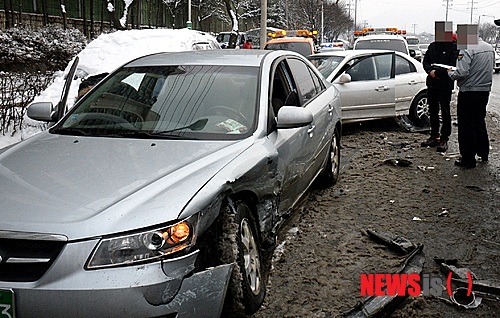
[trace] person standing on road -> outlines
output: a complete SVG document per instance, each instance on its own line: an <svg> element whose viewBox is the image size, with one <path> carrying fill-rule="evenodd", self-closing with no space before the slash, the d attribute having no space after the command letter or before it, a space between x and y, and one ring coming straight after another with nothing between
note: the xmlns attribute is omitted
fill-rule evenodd
<svg viewBox="0 0 500 318"><path fill-rule="evenodd" d="M457 108L458 124L458 139L461 158L455 161L455 165L467 168L472 168L476 167L476 154L480 157L482 162L487 162L489 153L489 141L485 119L486 113L486 109L492 84L492 80L494 69L495 55L493 47L489 44L483 41L478 35L478 25L458 25L457 33L458 39L458 47L460 51L457 61L456 70L447 70L451 79L456 79L459 88Z"/></svg>
<svg viewBox="0 0 500 318"><path fill-rule="evenodd" d="M451 133L451 120L450 107L451 97L454 86L454 81L448 76L446 68L436 66L435 64L439 64L451 66L455 66L458 53L453 37L452 22L435 21L435 25L436 41L430 44L423 60L423 66L428 75L426 81L427 89L427 99L429 107L431 130L430 137L420 144L423 147L437 147L437 152L445 152L448 148L448 140ZM440 130L440 123L439 112L441 109L442 123Z"/></svg>

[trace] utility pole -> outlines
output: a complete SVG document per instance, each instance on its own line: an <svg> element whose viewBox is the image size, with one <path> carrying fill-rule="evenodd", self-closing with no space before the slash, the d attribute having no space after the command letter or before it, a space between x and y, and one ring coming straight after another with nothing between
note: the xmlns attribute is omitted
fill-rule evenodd
<svg viewBox="0 0 500 318"><path fill-rule="evenodd" d="M473 22L473 15L474 7L474 3L478 3L472 0L470 1L471 5L471 11L470 20L470 24L474 23Z"/></svg>
<svg viewBox="0 0 500 318"><path fill-rule="evenodd" d="M357 1L359 0L355 0L354 16L354 31L357 31Z"/></svg>
<svg viewBox="0 0 500 318"><path fill-rule="evenodd" d="M454 0L444 0L442 1L446 1L446 13L445 20L447 23L448 19L448 12L451 6L452 6L452 1Z"/></svg>
<svg viewBox="0 0 500 318"><path fill-rule="evenodd" d="M418 26L418 24L414 23L413 25L412 23L413 31L414 35L416 35L416 26Z"/></svg>

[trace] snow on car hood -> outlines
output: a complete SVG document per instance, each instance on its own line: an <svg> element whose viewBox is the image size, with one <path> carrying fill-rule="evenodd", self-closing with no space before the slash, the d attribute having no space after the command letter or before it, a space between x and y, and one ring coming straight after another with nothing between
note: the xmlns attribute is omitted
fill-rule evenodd
<svg viewBox="0 0 500 318"><path fill-rule="evenodd" d="M0 209L2 213L0 230L66 235L71 240L131 230L163 223L176 219L188 201L198 192L200 188L232 159L251 145L252 140L234 141L189 141L171 140L115 139L96 137L81 137L54 135L45 132L12 147L0 154Z"/></svg>

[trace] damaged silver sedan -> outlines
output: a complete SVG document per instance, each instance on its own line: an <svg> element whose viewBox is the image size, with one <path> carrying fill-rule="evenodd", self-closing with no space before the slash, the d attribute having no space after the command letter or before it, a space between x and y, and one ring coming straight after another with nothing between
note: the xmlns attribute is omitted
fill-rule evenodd
<svg viewBox="0 0 500 318"><path fill-rule="evenodd" d="M150 55L131 61L111 74L89 92L65 115L50 103L34 103L27 112L31 118L55 123L50 129L3 151L0 156L0 307L8 316L27 317L202 317L250 314L258 310L265 296L269 259L279 227L315 179L319 179L328 186L336 182L339 172L341 126L339 93L305 58L290 51L225 50Z"/></svg>

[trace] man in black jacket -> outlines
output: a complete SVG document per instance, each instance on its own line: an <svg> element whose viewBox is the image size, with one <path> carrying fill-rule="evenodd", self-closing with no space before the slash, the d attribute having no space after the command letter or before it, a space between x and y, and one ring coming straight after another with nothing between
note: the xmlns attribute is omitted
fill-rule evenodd
<svg viewBox="0 0 500 318"><path fill-rule="evenodd" d="M426 84L428 88L427 95L431 127L431 134L429 138L420 144L423 147L437 147L437 152L445 152L448 148L447 142L451 133L451 120L450 107L451 97L454 86L454 81L448 76L446 67L435 66L439 64L450 66L455 66L458 52L452 28L452 22L435 21L436 41L430 44L423 60L423 66L428 75L426 80ZM440 130L440 123L439 112L441 109L442 124Z"/></svg>

